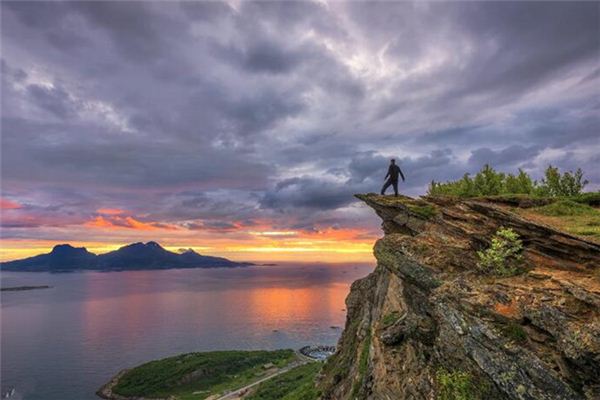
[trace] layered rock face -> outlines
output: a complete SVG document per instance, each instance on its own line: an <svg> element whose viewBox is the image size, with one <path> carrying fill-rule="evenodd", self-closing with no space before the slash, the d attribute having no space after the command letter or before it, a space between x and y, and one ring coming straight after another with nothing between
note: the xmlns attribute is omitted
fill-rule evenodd
<svg viewBox="0 0 600 400"><path fill-rule="evenodd" d="M353 284L347 300L347 322L335 355L327 362L318 381L324 399L444 399L441 374L459 371L463 384L467 384L468 398L503 399L600 399L600 245L524 219L511 212L509 208L489 201L397 198L369 194L356 196L371 206L383 221L384 236L374 246L377 266L373 273ZM520 235L524 245L524 262L528 271L513 277L500 278L483 275L477 269L477 251L488 247L493 234L501 227L511 228Z"/></svg>

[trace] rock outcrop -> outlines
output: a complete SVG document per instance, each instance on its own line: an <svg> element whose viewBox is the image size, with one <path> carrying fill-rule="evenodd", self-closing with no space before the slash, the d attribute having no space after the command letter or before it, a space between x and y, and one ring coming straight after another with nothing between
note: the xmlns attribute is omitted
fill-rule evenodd
<svg viewBox="0 0 600 400"><path fill-rule="evenodd" d="M325 365L317 383L324 399L443 399L444 384L440 374L458 372L469 398L538 400L543 399L600 399L600 245L522 218L501 204L484 200L416 199L369 194L356 196L372 207L382 220L384 235L374 246L377 268L367 277L355 282L347 299L347 322L336 352ZM501 227L511 228L520 235L524 246L523 258L527 271L516 276L501 278L480 274L477 268L477 251L488 247L493 234Z"/></svg>

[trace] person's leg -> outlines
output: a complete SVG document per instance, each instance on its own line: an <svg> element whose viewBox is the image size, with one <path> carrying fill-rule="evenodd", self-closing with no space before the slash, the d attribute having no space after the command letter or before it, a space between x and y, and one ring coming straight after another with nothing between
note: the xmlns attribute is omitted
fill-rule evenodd
<svg viewBox="0 0 600 400"><path fill-rule="evenodd" d="M390 179L388 179L384 184L381 190L381 195L384 195L387 189L392 183Z"/></svg>
<svg viewBox="0 0 600 400"><path fill-rule="evenodd" d="M392 183L394 191L396 198L398 195L398 181L396 181L392 182Z"/></svg>

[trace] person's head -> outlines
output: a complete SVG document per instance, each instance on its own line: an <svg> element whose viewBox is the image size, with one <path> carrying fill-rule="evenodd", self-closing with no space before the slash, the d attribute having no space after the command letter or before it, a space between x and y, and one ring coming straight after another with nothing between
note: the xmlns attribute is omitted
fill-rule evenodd
<svg viewBox="0 0 600 400"><path fill-rule="evenodd" d="M390 162L391 164L395 164L395 159L391 159Z"/></svg>

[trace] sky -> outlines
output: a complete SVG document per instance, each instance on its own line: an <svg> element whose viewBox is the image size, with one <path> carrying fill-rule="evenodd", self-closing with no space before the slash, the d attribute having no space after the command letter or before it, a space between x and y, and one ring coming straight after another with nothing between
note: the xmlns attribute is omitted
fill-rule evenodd
<svg viewBox="0 0 600 400"><path fill-rule="evenodd" d="M413 197L425 193L430 180L445 181L478 171L486 162L506 173L521 168L539 179L548 163L569 171L581 166L590 182L587 190L600 190L600 14L598 2L248 2L6 2L1 2L1 187L2 261L46 252L56 243L73 243L101 253L131 242L155 240L172 250L188 248L237 260L370 261L373 241L381 235L379 217L352 197L353 192L379 192L390 158L396 158L406 177L400 191Z"/></svg>

